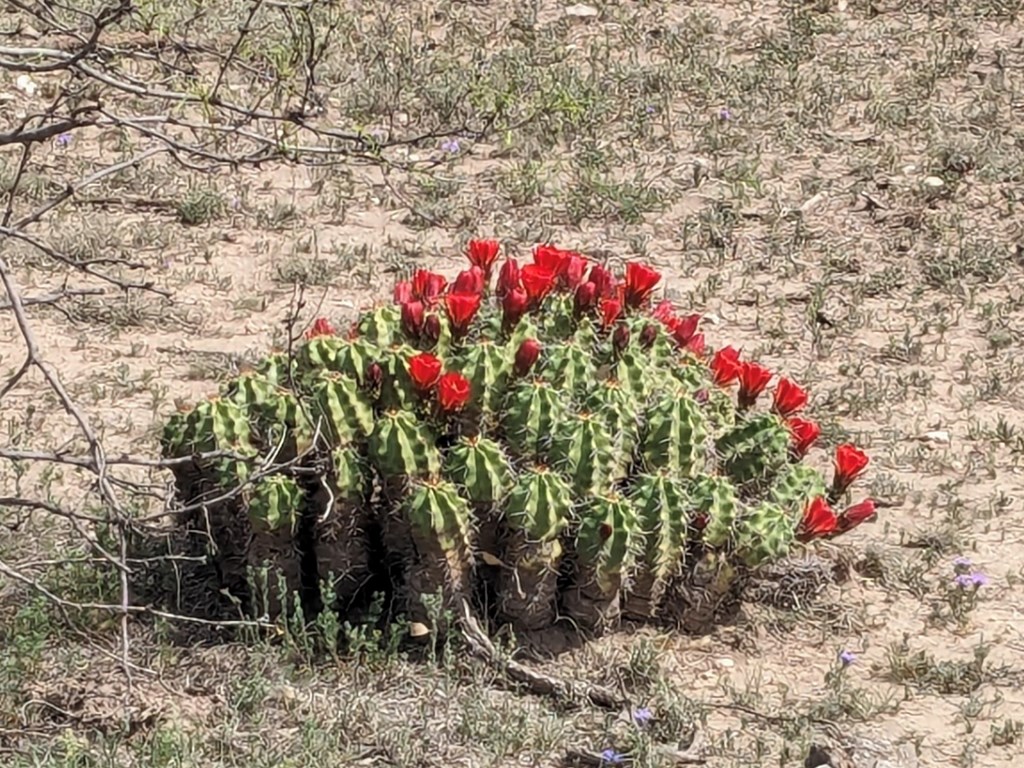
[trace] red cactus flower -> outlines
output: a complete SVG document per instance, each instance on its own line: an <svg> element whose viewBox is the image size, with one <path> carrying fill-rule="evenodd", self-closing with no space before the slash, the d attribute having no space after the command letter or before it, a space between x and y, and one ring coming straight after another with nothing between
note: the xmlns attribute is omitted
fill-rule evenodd
<svg viewBox="0 0 1024 768"><path fill-rule="evenodd" d="M447 285L447 280L441 275L426 270L420 269L414 273L411 284L413 297L429 305L434 300L441 295Z"/></svg>
<svg viewBox="0 0 1024 768"><path fill-rule="evenodd" d="M655 306L651 313L652 318L664 324L671 331L676 319L674 312L674 307L673 302L669 299L664 299Z"/></svg>
<svg viewBox="0 0 1024 768"><path fill-rule="evenodd" d="M576 289L574 300L574 309L577 316L582 316L592 308L594 307L597 299L597 288L592 282L585 282Z"/></svg>
<svg viewBox="0 0 1024 768"><path fill-rule="evenodd" d="M826 536L835 532L838 524L838 519L826 500L822 497L816 497L806 508L801 522L798 528L797 539L803 542L816 538Z"/></svg>
<svg viewBox="0 0 1024 768"><path fill-rule="evenodd" d="M308 340L323 336L334 336L336 331L332 324L325 318L322 317L317 319L309 329L305 332L305 338Z"/></svg>
<svg viewBox="0 0 1024 768"><path fill-rule="evenodd" d="M780 378L776 386L773 399L773 411L784 418L788 417L801 409L807 404L808 396L805 390L787 378Z"/></svg>
<svg viewBox="0 0 1024 768"><path fill-rule="evenodd" d="M731 346L717 350L712 359L711 368L715 384L722 387L727 386L736 380L740 374L739 352Z"/></svg>
<svg viewBox="0 0 1024 768"><path fill-rule="evenodd" d="M789 419L787 423L791 438L791 443L794 453L799 457L803 457L820 436L821 432L820 426L812 421L794 417Z"/></svg>
<svg viewBox="0 0 1024 768"><path fill-rule="evenodd" d="M467 331L481 305L481 298L480 294L450 293L445 296L445 304L453 332L457 336L463 336Z"/></svg>
<svg viewBox="0 0 1024 768"><path fill-rule="evenodd" d="M527 264L520 270L520 280L530 300L531 306L538 306L547 294L554 288L556 277L555 273L536 264Z"/></svg>
<svg viewBox="0 0 1024 768"><path fill-rule="evenodd" d="M523 288L516 287L503 297L501 304L503 313L503 327L507 330L514 328L522 316L526 313L529 303L529 298L526 292Z"/></svg>
<svg viewBox="0 0 1024 768"><path fill-rule="evenodd" d="M486 277L489 278L500 249L500 243L495 240L470 240L467 246L467 258L473 266L479 268Z"/></svg>
<svg viewBox="0 0 1024 768"><path fill-rule="evenodd" d="M606 298L601 300L600 305L600 310L602 318L602 327L607 329L619 318L622 312L622 302L617 299Z"/></svg>
<svg viewBox="0 0 1024 768"><path fill-rule="evenodd" d="M874 501L870 499L866 499L846 509L839 515L838 524L835 535L847 532L864 522L873 518L876 514L876 506Z"/></svg>
<svg viewBox="0 0 1024 768"><path fill-rule="evenodd" d="M606 541L613 535L614 531L613 527L609 524L605 522L600 524L598 531L599 537L602 541Z"/></svg>
<svg viewBox="0 0 1024 768"><path fill-rule="evenodd" d="M556 279L565 274L571 253L552 245L544 244L536 245L533 251L533 258L534 264L543 270L550 272Z"/></svg>
<svg viewBox="0 0 1024 768"><path fill-rule="evenodd" d="M440 377L438 384L438 401L442 409L447 412L459 410L469 401L471 392L470 382L462 374L455 372L449 372Z"/></svg>
<svg viewBox="0 0 1024 768"><path fill-rule="evenodd" d="M738 401L741 408L749 408L755 403L758 396L763 392L773 375L769 369L753 362L740 362L739 380L740 384Z"/></svg>
<svg viewBox="0 0 1024 768"><path fill-rule="evenodd" d="M496 293L499 298L503 298L510 292L520 286L520 269L517 261L513 258L507 258L500 269L496 289Z"/></svg>
<svg viewBox="0 0 1024 768"><path fill-rule="evenodd" d="M422 392L430 391L438 382L441 376L442 362L433 354L424 352L411 357L407 363L408 372L416 388Z"/></svg>
<svg viewBox="0 0 1024 768"><path fill-rule="evenodd" d="M601 265L596 264L592 266L588 279L588 281L594 284L598 297L610 297L615 295L616 291L617 282L611 272Z"/></svg>
<svg viewBox="0 0 1024 768"><path fill-rule="evenodd" d="M400 305L405 304L413 300L413 295L412 284L408 281L400 281L395 284L393 291L393 297L394 303Z"/></svg>
<svg viewBox="0 0 1024 768"><path fill-rule="evenodd" d="M455 281L451 289L451 293L456 294L483 294L487 279L484 270L476 265L467 270L460 272Z"/></svg>
<svg viewBox="0 0 1024 768"><path fill-rule="evenodd" d="M424 306L422 302L413 300L401 305L401 327L406 336L411 339L415 339L419 337L424 325Z"/></svg>
<svg viewBox="0 0 1024 768"><path fill-rule="evenodd" d="M660 273L645 265L634 262L626 264L625 285L625 303L627 307L638 308L645 303L656 286L661 279Z"/></svg>
<svg viewBox="0 0 1024 768"><path fill-rule="evenodd" d="M517 376L526 376L539 357L542 347L538 340L530 338L523 341L516 353L515 360L514 369Z"/></svg>
<svg viewBox="0 0 1024 768"><path fill-rule="evenodd" d="M868 456L861 450L851 444L844 444L837 447L834 462L835 471L833 483L833 498L841 494L857 479L864 473L870 461Z"/></svg>
<svg viewBox="0 0 1024 768"><path fill-rule="evenodd" d="M703 357L705 353L705 337L703 333L696 333L689 341L686 345L686 350L699 357Z"/></svg>
<svg viewBox="0 0 1024 768"><path fill-rule="evenodd" d="M682 318L673 318L668 327L676 343L680 348L684 348L688 346L693 338L697 335L699 324L702 318L701 314L692 314Z"/></svg>
<svg viewBox="0 0 1024 768"><path fill-rule="evenodd" d="M564 275L564 281L568 289L574 291L583 283L588 269L590 265L588 260L580 254L574 253L570 253L567 260Z"/></svg>

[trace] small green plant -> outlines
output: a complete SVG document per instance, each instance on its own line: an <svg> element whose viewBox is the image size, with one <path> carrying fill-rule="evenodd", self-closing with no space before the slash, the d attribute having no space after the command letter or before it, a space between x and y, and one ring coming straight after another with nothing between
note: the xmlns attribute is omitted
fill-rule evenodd
<svg viewBox="0 0 1024 768"><path fill-rule="evenodd" d="M492 287L499 247L495 241L471 241L468 268L451 285L440 275L421 270L395 287L394 303L368 309L345 335L320 318L291 356L279 351L228 383L218 395L171 417L162 443L167 457L193 457L176 470L178 491L194 511L185 524L210 526L224 577L268 560L285 575L290 592L308 593L334 573L330 586L342 611L376 575L396 576L408 618L433 633L461 600L490 588L502 618L525 630L550 626L560 613L594 632L614 625L623 614L640 619L666 619L692 630L708 629L720 607L737 597L746 573L786 555L795 543L843 533L875 515L870 499L836 514L833 510L869 463L866 454L848 443L837 448L832 484L803 459L821 429L796 415L808 402L807 392L787 378L779 378L769 409L756 407L774 374L729 346L708 352L698 315L678 316L669 301L653 302L660 274L644 264L628 263L622 279L582 255L545 245L535 247L532 264L506 258ZM428 611L421 596L437 594L442 602Z"/></svg>

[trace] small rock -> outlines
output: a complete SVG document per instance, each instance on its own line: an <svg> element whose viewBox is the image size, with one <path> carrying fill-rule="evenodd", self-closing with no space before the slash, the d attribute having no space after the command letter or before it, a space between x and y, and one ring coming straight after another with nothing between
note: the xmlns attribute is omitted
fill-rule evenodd
<svg viewBox="0 0 1024 768"><path fill-rule="evenodd" d="M943 179L937 176L927 176L922 180L922 184L927 190L937 191L942 189L946 185Z"/></svg>
<svg viewBox="0 0 1024 768"><path fill-rule="evenodd" d="M733 659L722 657L724 658L717 659L716 662L720 667L725 668L731 668L735 666L735 663Z"/></svg>
<svg viewBox="0 0 1024 768"><path fill-rule="evenodd" d="M579 18L595 18L600 14L597 8L583 4L575 4L565 8L565 14L570 17Z"/></svg>
<svg viewBox="0 0 1024 768"><path fill-rule="evenodd" d="M17 77L15 81L15 88L30 97L34 96L37 90L37 85L28 75L22 74Z"/></svg>

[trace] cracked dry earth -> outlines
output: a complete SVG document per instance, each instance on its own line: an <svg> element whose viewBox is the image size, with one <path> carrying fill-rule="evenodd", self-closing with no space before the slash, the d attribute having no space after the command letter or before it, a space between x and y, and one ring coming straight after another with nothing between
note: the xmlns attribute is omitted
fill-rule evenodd
<svg viewBox="0 0 1024 768"><path fill-rule="evenodd" d="M374 300L387 300L394 275L420 266L455 275L468 237L495 237L520 256L535 242L551 242L602 259L644 258L663 272L666 296L703 314L709 344L730 345L810 387L810 412L826 429L813 458L824 467L835 444L852 439L873 457L865 489L880 503L879 519L817 552L849 565L849 578L807 603L751 604L737 623L700 639L650 630L623 632L534 665L543 670L625 689L659 718L660 740L685 744L696 731L708 766L813 766L812 741L831 754L834 767L1020 766L1024 731L1022 577L1024 258L1024 26L1019 5L1009 2L609 3L574 13L544 2L404 3L389 11L394 52L430 39L431 61L369 56L363 37L337 43L335 67L362 60L364 88L385 88L389 75L417 85L372 108L336 73L322 119L342 124L358 110L370 125L431 122L477 71L476 89L507 90L513 117L483 141L409 148L442 161L428 173L385 175L373 167L266 168L200 178L160 163L112 180L102 194L121 203L67 205L46 219L36 233L81 257L128 256L171 298L111 292L28 308L42 352L100 432L110 454L155 455L159 424L176 406L210 393L244 361L281 342L298 285L303 285L302 324L322 314L340 323ZM620 719L587 709L569 710L509 690L465 659L443 655L432 666L365 646L351 659L310 659L292 644L201 630L183 634L162 621L130 621L134 686L118 671L118 619L98 610L64 616L16 582L1 580L0 745L5 765L557 765L569 749L600 753L625 739ZM117 601L116 576L86 558L79 533L40 514L22 520L1 506L0 555L73 601ZM57 401L35 372L3 399L0 443L24 449L83 451ZM52 497L81 510L91 509L87 476L71 467L16 466L0 461L1 493ZM82 130L35 172L56 177L115 157L108 137ZM59 291L66 274L21 246L4 244L26 297ZM225 203L209 220L187 227L172 212L196 184ZM0 312L0 360L5 374L21 365L24 346L9 311ZM962 556L988 579L976 592L955 585L954 560ZM207 33L235 24L247 6L226 1ZM337 8L376 29L368 4L339 3ZM130 471L162 491L166 476ZM168 204L142 207L130 201L143 197ZM18 159L4 152L5 179Z"/></svg>

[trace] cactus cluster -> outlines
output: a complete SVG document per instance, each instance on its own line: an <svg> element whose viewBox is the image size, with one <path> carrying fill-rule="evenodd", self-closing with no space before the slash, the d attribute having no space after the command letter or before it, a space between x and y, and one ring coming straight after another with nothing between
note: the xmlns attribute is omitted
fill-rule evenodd
<svg viewBox="0 0 1024 768"><path fill-rule="evenodd" d="M312 589L330 576L342 610L384 570L397 585L410 620L427 622L422 595L440 591L450 607L456 599L486 597L500 618L523 630L547 627L563 616L590 630L606 629L622 617L671 620L689 627L705 627L753 569L785 556L796 543L844 533L875 514L870 500L833 512L868 464L866 455L850 444L837 448L831 482L804 458L821 433L816 424L797 415L809 400L803 388L782 376L763 406L772 372L728 346L709 351L696 314L679 316L669 301L654 301L661 275L645 264L627 263L622 278L580 254L546 245L534 247L530 264L507 257L498 268L499 243L477 240L468 244L469 267L451 282L424 269L395 285L393 302L367 309L344 334L320 318L290 356L277 351L224 386L218 395L170 418L163 433L164 456L194 460L175 465L179 493L195 510L186 523L211 529L223 577L229 581L270 557L295 589Z"/></svg>

